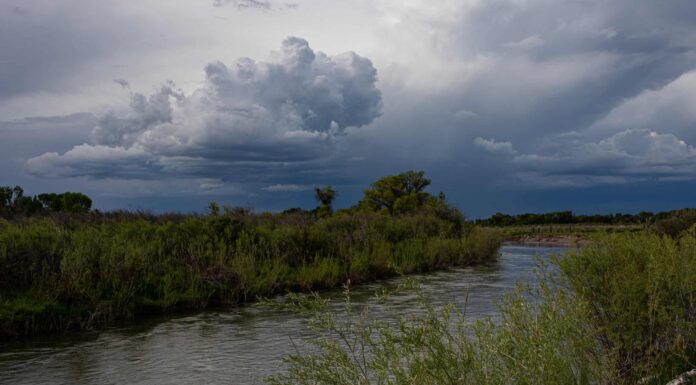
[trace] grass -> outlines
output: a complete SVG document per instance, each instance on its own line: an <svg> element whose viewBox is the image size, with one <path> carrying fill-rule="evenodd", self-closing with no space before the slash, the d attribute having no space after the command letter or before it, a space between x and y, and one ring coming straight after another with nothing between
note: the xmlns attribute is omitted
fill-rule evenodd
<svg viewBox="0 0 696 385"><path fill-rule="evenodd" d="M688 231L676 239L648 233L607 234L596 236L590 245L551 261L552 267L541 265L536 287L519 287L500 302L500 319L469 320L463 312L451 305L436 309L416 287L420 300L419 310L395 322L371 321L369 306L356 312L347 291L345 311L338 315L327 311L328 302L318 296L294 296L292 308L307 316L316 337L310 341L316 348L287 356L288 371L268 380L273 385L440 384L559 384L664 384L696 366L696 238Z"/></svg>
<svg viewBox="0 0 696 385"><path fill-rule="evenodd" d="M175 311L179 309L200 309L213 304L234 304L289 291L304 291L339 286L349 281L356 283L384 277L484 262L495 259L502 239L497 232L464 225L432 210L425 209L401 215L367 212L349 212L318 219L309 213L271 214L252 214L244 209L204 216L152 216L134 213L89 214L0 222L0 336L5 337L94 328L139 315Z"/></svg>

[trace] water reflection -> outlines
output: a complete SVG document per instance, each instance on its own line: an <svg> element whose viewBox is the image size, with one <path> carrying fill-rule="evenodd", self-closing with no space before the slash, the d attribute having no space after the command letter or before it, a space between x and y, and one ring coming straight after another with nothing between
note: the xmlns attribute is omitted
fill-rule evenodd
<svg viewBox="0 0 696 385"><path fill-rule="evenodd" d="M202 313L146 319L137 323L101 332L31 340L13 343L0 348L0 384L261 384L264 378L283 369L282 358L294 350L293 345L309 335L300 316L262 304L255 304L245 307L207 311ZM437 304L452 302L461 308L466 305L468 315L474 317L495 316L497 302L506 290L512 288L518 280L532 281L536 254L544 259L554 254L561 254L565 249L507 245L501 249L501 259L492 265L457 269L414 277L421 283L424 292ZM401 293L374 307L380 318L392 319L413 311L414 297L412 293ZM398 285L400 278L352 288L357 303L369 302L376 289ZM341 296L339 290L328 295Z"/></svg>

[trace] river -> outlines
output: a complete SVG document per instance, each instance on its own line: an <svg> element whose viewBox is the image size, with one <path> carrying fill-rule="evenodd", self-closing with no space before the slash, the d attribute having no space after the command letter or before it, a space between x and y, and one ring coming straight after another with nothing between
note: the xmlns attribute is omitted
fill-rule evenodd
<svg viewBox="0 0 696 385"><path fill-rule="evenodd" d="M98 332L76 333L68 336L27 339L0 345L0 384L173 384L260 384L268 376L283 370L282 357L294 351L293 344L310 335L301 316L261 303L256 303L249 306L212 310L192 314L150 318ZM470 317L495 316L497 300L520 280L532 281L537 255L543 259L563 253L563 248L504 245L498 262L487 266L470 267L414 276L420 283L425 293L437 304L452 302L462 307L466 300L466 312ZM393 296L383 303L373 305L373 310L381 318L395 318L414 310L414 298L413 294L404 293ZM356 303L370 301L375 289L397 285L401 278L352 287ZM340 291L326 293L331 296L340 296Z"/></svg>

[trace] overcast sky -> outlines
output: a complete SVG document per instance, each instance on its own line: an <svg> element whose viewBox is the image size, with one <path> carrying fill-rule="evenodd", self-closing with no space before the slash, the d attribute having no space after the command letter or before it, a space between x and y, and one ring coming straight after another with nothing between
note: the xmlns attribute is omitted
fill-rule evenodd
<svg viewBox="0 0 696 385"><path fill-rule="evenodd" d="M432 192L442 191L470 217L486 216L498 211L514 213L568 209L583 213L674 209L696 203L696 0L340 0L146 0L140 1L46 0L0 0L0 185L23 185L28 193L82 191L91 196L99 209L202 210L210 200L268 210L313 206L312 186L330 184L339 191L338 206L351 205L374 178L410 169L422 169L433 179Z"/></svg>

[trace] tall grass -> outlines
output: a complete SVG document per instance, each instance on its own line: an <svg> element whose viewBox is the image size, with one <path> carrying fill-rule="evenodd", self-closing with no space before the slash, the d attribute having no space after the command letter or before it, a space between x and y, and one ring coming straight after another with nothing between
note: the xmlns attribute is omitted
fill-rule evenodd
<svg viewBox="0 0 696 385"><path fill-rule="evenodd" d="M646 233L599 236L590 246L551 261L553 268L541 267L535 287L519 287L500 302L500 319L469 320L464 313L452 306L437 309L419 292L420 310L395 322L370 321L369 307L355 313L348 294L344 313L338 315L327 312L327 302L319 297L294 297L294 308L309 317L309 324L317 337L311 340L317 349L299 352L287 357L288 371L268 380L273 385L311 384L315 385L382 384L530 384L664 384L696 366L696 239L687 233L677 240Z"/></svg>
<svg viewBox="0 0 696 385"><path fill-rule="evenodd" d="M247 211L239 210L211 216L175 216L163 218L132 214L37 219L0 223L0 336L21 335L96 327L143 313L165 312L180 308L203 308L212 304L232 304L291 290L307 290L337 286L347 281L362 282L382 277L482 262L496 258L501 239L494 231L466 227L427 211L398 216L375 213L344 213L321 219L305 214L251 214Z"/></svg>

